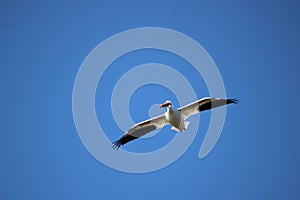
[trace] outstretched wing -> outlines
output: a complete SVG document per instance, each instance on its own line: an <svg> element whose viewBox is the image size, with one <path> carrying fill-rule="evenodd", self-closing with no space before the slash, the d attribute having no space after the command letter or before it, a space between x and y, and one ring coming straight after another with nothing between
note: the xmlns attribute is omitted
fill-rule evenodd
<svg viewBox="0 0 300 200"><path fill-rule="evenodd" d="M233 103L237 103L239 101L236 99L226 99L216 98L206 97L189 104L178 109L181 113L182 117L185 119L189 117L202 111L209 110L213 108L219 107L224 105Z"/></svg>
<svg viewBox="0 0 300 200"><path fill-rule="evenodd" d="M129 130L118 140L114 142L113 143L113 147L114 149L118 149L121 145L123 145L148 133L152 131L160 128L164 126L167 122L164 114L159 116L142 122L141 122L135 125Z"/></svg>

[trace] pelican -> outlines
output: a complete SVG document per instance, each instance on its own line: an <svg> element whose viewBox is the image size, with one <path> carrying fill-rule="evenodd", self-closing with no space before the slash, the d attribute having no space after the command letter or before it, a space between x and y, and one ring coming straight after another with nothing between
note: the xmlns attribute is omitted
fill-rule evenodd
<svg viewBox="0 0 300 200"><path fill-rule="evenodd" d="M118 140L113 143L113 149L119 149L123 145L144 135L150 132L163 127L168 124L172 125L172 129L177 131L182 132L188 128L189 122L185 120L192 115L196 114L203 111L233 103L235 104L238 103L238 99L226 99L218 98L206 97L189 104L175 110L172 106L172 102L169 100L159 106L161 108L167 108L167 111L163 114L158 116L136 124L131 128Z"/></svg>

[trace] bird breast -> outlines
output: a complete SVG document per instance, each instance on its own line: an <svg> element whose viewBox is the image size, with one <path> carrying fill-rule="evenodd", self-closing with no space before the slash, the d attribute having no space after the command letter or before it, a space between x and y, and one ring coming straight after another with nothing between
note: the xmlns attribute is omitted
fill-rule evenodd
<svg viewBox="0 0 300 200"><path fill-rule="evenodd" d="M167 112L166 113L166 117L167 121L175 127L178 128L180 127L181 119L181 113L179 111L175 110L171 109L173 108L168 108Z"/></svg>

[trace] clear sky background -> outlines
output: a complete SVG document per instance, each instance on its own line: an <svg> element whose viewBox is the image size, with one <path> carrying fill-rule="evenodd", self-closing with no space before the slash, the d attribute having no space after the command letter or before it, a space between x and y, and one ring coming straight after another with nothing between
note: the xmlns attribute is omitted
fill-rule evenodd
<svg viewBox="0 0 300 200"><path fill-rule="evenodd" d="M299 85L298 81L300 61L300 20L299 3L295 1L217 1L109 1L12 1L0 2L0 80L1 94L0 185L0 199L7 199L261 199L300 199L299 113ZM217 65L223 78L228 96L240 98L240 104L228 107L226 121L221 137L212 152L203 160L198 160L198 151L208 126L210 116L209 112L202 113L200 127L195 140L186 153L173 164L161 170L145 174L130 174L117 171L107 167L95 159L85 148L79 138L73 121L72 110L72 90L76 74L83 60L92 49L102 41L115 34L132 28L155 26L177 30L193 38L205 48ZM121 76L117 65L123 65L127 70L140 63L157 62L180 68L179 64L187 64L173 56L162 52L149 50L125 56L116 61L106 73L107 92L114 85L116 77ZM145 101L148 106L130 107L132 117L136 122L145 119L149 106L169 98L178 106L175 97L164 89L157 86L150 86L137 91L132 97L132 101ZM198 98L207 96L208 92L201 78L181 68L183 74L190 74L191 83L195 83ZM131 142L126 148L134 151L144 145L150 149L155 142L156 148L160 146L159 138L153 138L153 144L150 139ZM122 135L109 115L104 129L112 141ZM98 115L101 119L101 92L96 95Z"/></svg>

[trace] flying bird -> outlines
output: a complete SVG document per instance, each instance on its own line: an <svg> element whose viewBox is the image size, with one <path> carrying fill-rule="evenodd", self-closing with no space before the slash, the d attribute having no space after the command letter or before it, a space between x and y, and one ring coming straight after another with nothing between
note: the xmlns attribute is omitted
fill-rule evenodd
<svg viewBox="0 0 300 200"><path fill-rule="evenodd" d="M118 140L113 143L113 148L116 149L120 148L120 146L125 144L140 137L141 137L150 132L163 127L168 124L172 125L172 129L177 131L182 132L188 128L189 122L185 120L192 115L196 114L203 111L233 103L235 104L238 103L238 99L227 99L206 97L189 104L175 110L172 106L172 102L169 100L159 106L161 108L167 108L167 111L163 114L158 116L136 124L131 128Z"/></svg>

